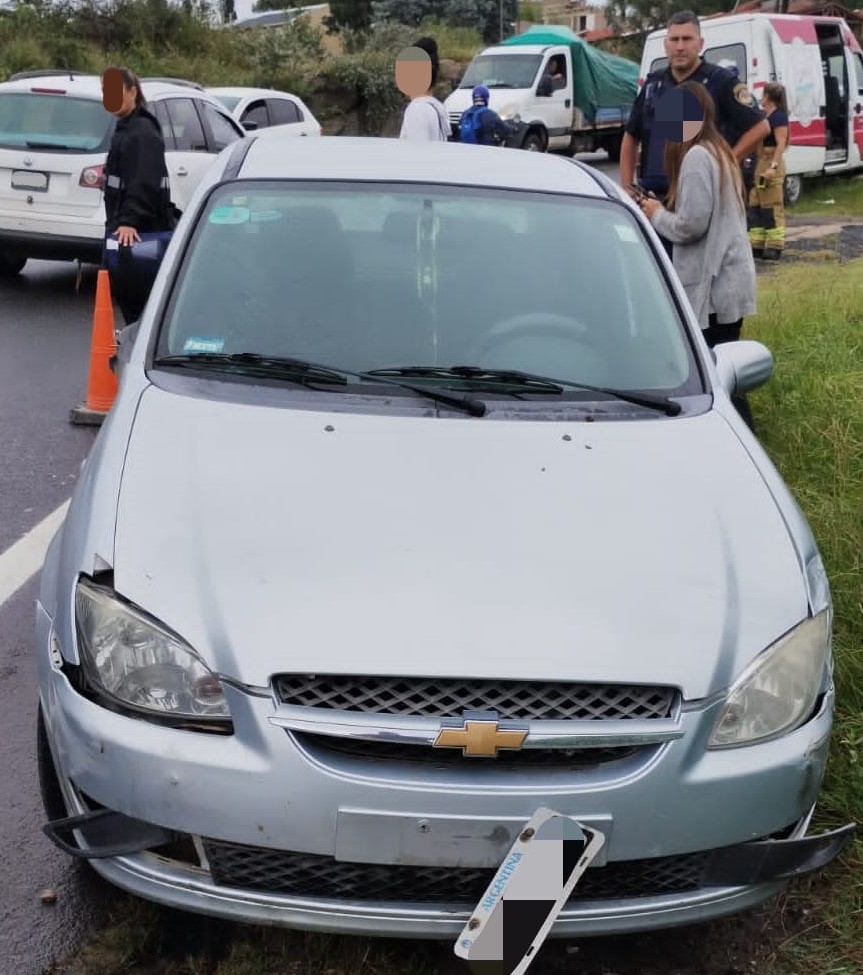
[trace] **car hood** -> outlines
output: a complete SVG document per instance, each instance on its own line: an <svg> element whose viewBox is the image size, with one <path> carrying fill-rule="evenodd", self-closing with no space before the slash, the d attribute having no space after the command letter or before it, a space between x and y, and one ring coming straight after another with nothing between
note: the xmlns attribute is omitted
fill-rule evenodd
<svg viewBox="0 0 863 975"><path fill-rule="evenodd" d="M275 672L477 676L679 685L690 700L727 686L749 660L808 613L802 573L786 525L753 460L729 425L715 411L689 418L643 418L592 423L321 412L191 398L151 387L144 393L131 435L118 503L114 568L115 589L180 633L214 670L250 685L264 686Z"/></svg>

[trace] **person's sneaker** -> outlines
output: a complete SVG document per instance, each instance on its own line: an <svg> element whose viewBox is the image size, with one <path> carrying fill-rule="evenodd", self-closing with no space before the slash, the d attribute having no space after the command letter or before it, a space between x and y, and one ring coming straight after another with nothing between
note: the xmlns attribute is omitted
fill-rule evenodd
<svg viewBox="0 0 863 975"><path fill-rule="evenodd" d="M763 259L766 261L779 261L782 256L782 251L774 248L766 248L763 253Z"/></svg>
<svg viewBox="0 0 863 975"><path fill-rule="evenodd" d="M753 258L759 260L764 258L764 248L758 247L753 247L752 250Z"/></svg>

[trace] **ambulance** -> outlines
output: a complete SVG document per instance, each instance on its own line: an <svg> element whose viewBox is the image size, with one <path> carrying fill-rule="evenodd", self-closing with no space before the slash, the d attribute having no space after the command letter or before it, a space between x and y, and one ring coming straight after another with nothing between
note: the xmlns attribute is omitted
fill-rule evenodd
<svg viewBox="0 0 863 975"><path fill-rule="evenodd" d="M790 145L786 152L786 201L794 204L799 198L804 177L843 173L863 167L863 54L859 43L844 20L836 17L757 13L709 17L701 19L701 32L704 39L703 56L707 61L734 69L757 98L765 85L776 80L784 85L788 96ZM648 73L667 67L663 43L666 28L649 34L642 57L640 77L642 83Z"/></svg>

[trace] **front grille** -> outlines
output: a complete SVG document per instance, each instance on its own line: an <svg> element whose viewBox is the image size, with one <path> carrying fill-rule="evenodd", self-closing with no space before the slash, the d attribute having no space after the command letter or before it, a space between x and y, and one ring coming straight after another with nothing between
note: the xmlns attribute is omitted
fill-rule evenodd
<svg viewBox="0 0 863 975"><path fill-rule="evenodd" d="M465 757L459 748L447 749L390 742L352 739L293 731L293 735L299 743L320 759L344 756L372 761L397 762L442 767L466 766L472 769L488 768L500 772L534 769L570 771L577 769L591 768L601 764L622 760L639 751L639 747L614 747L583 749L525 749L520 751L500 750L497 757Z"/></svg>
<svg viewBox="0 0 863 975"><path fill-rule="evenodd" d="M341 862L326 856L249 847L204 838L203 843L214 881L218 885L290 896L358 901L461 904L470 909L478 902L495 873L494 869L422 867ZM633 898L680 893L698 889L710 853L701 852L684 855L610 863L603 867L589 868L574 889L569 901Z"/></svg>
<svg viewBox="0 0 863 975"><path fill-rule="evenodd" d="M584 720L660 719L672 716L677 698L675 689L666 686L570 683L550 681L463 679L342 675L323 675L281 674L274 677L275 692L281 704L344 711L424 717L458 716L465 710L495 710L500 719L535 720Z"/></svg>

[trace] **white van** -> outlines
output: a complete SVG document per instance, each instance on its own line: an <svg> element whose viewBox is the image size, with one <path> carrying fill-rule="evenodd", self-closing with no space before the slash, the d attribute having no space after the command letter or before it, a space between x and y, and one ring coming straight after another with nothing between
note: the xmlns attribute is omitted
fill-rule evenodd
<svg viewBox="0 0 863 975"><path fill-rule="evenodd" d="M786 153L786 198L790 204L799 199L803 177L839 173L863 167L863 52L847 24L842 18L759 13L702 18L703 56L708 62L734 67L756 96L767 83L777 81L784 85L788 94L790 146ZM641 78L667 65L662 42L667 32L664 28L649 34L642 57Z"/></svg>

